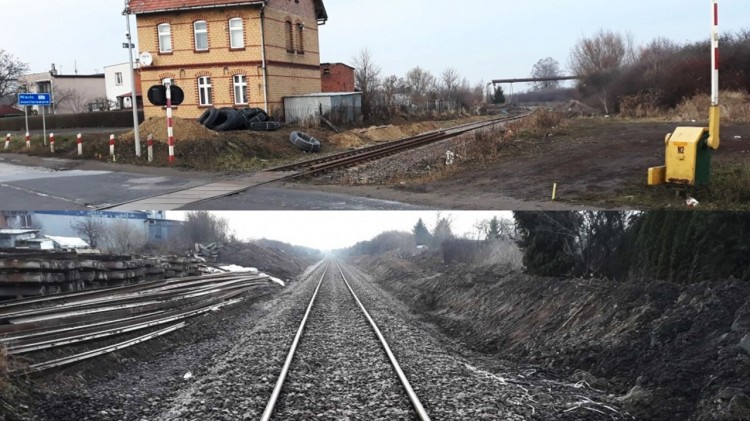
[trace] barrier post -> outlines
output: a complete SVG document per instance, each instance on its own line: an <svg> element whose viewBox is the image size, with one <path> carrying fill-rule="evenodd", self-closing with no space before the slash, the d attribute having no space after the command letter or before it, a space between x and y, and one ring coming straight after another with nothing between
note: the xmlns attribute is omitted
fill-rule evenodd
<svg viewBox="0 0 750 421"><path fill-rule="evenodd" d="M83 147L82 134L78 133L76 139L78 154L78 156L82 156L83 154Z"/></svg>
<svg viewBox="0 0 750 421"><path fill-rule="evenodd" d="M169 152L169 165L173 164L175 159L174 152L174 140L173 129L172 108L171 89L171 85L170 81L165 83L166 89L166 97L167 105L166 103L167 123L168 140Z"/></svg>
<svg viewBox="0 0 750 421"><path fill-rule="evenodd" d="M30 133L28 132L26 132L25 137L27 150L31 148L30 135Z"/></svg>
<svg viewBox="0 0 750 421"><path fill-rule="evenodd" d="M8 150L10 145L11 135L9 132L6 136L5 144L4 146L4 150Z"/></svg>
<svg viewBox="0 0 750 421"><path fill-rule="evenodd" d="M153 138L152 134L149 134L147 138L147 144L148 162L153 162L154 157L153 150Z"/></svg>
<svg viewBox="0 0 750 421"><path fill-rule="evenodd" d="M55 140L54 133L50 133L49 137L50 149L51 153L55 153Z"/></svg>
<svg viewBox="0 0 750 421"><path fill-rule="evenodd" d="M115 152L115 135L113 134L111 134L109 140L109 148L110 156L114 156Z"/></svg>

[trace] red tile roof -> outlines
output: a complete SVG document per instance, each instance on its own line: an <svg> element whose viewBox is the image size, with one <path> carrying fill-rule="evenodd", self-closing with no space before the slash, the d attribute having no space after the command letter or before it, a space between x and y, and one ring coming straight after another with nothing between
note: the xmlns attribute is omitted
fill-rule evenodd
<svg viewBox="0 0 750 421"><path fill-rule="evenodd" d="M4 105L0 105L0 116L9 116L20 115L24 115L24 112L15 108L11 106Z"/></svg>
<svg viewBox="0 0 750 421"><path fill-rule="evenodd" d="M139 14L155 13L182 10L238 6L267 4L267 0L130 0L129 6L132 13ZM322 0L314 0L317 18L322 24L329 18Z"/></svg>
<svg viewBox="0 0 750 421"><path fill-rule="evenodd" d="M130 0L130 7L131 11L136 14L153 13L178 10L223 7L262 4L265 0Z"/></svg>

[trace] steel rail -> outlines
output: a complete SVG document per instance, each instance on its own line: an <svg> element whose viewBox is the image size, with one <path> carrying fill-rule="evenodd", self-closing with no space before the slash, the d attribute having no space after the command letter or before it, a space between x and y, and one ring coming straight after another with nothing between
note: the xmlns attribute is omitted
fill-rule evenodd
<svg viewBox="0 0 750 421"><path fill-rule="evenodd" d="M38 372L48 369L64 366L105 354L123 349L174 331L186 326L186 322L182 322L158 331L157 331L126 341L72 356L36 364L31 365L22 369L9 370L8 373L15 373L19 372L26 373Z"/></svg>
<svg viewBox="0 0 750 421"><path fill-rule="evenodd" d="M335 262L343 280L355 300L366 317L381 343L401 382L407 393L416 412L420 420L425 421L429 421L430 418L405 375L384 337L376 324L355 293L346 278L338 262Z"/></svg>
<svg viewBox="0 0 750 421"><path fill-rule="evenodd" d="M168 308L179 302L184 302L186 303L207 295L214 295L227 290L247 287L249 285L243 285L237 286L235 282L227 285L215 286L211 286L203 288L179 293L180 294L171 293L164 297L144 297L139 300L127 302L119 304L113 303L103 307L88 307L78 310L70 309L66 311L49 313L50 312L44 312L37 314L24 315L12 318L5 319L12 324L21 323L31 323L39 321L52 320L89 315L108 313L130 309L142 309L148 306L152 306L160 308ZM258 282L256 281L244 281L247 282Z"/></svg>
<svg viewBox="0 0 750 421"><path fill-rule="evenodd" d="M233 300L207 304L203 308L182 313L172 316L147 322L117 328L113 328L90 333L71 336L59 339L50 340L16 346L12 345L6 347L8 354L13 355L21 354L65 346L119 335L149 328L194 317L209 312L216 308L220 308L241 301L239 298Z"/></svg>
<svg viewBox="0 0 750 421"><path fill-rule="evenodd" d="M103 305L108 304L114 305L116 303L136 302L144 300L147 298L156 299L164 299L172 297L178 297L192 291L197 291L230 285L236 283L243 282L260 281L269 277L254 275L245 277L236 275L232 277L219 278L203 281L191 281L179 286L169 286L169 285L118 295L111 295L94 299L87 299L67 302L43 308L39 308L27 309L0 315L0 320L8 320L25 316L30 314L38 316L45 314L51 314L74 310L74 309L99 308ZM215 283L218 281L223 281L220 283Z"/></svg>
<svg viewBox="0 0 750 421"><path fill-rule="evenodd" d="M530 114L526 113L516 116L503 117L485 121L469 123L446 129L438 130L377 145L370 146L350 151L333 154L323 157L273 168L265 171L277 171L302 170L299 174L291 175L285 178L296 178L313 174L313 173L340 167L372 159L385 157L405 149L414 148L427 144L455 137L465 133L483 128L524 118ZM327 165L328 163L341 161L340 165ZM325 168L312 171L308 169L321 166Z"/></svg>
<svg viewBox="0 0 750 421"><path fill-rule="evenodd" d="M266 406L260 421L269 421L273 412L288 372L308 318L324 278L330 265L330 262L325 268L311 299L295 337L271 396Z"/></svg>
<svg viewBox="0 0 750 421"><path fill-rule="evenodd" d="M154 286L171 286L193 281L207 281L245 274L251 272L235 272L230 275L226 273L165 279L115 287L101 288L85 291L80 291L49 296L26 298L8 301L0 303L0 316L9 312L8 310L17 311L18 307L28 307L33 308L33 304L46 304L57 301L63 301L80 297L88 296L92 298L99 296L107 296L116 293L128 291L133 292L148 289Z"/></svg>

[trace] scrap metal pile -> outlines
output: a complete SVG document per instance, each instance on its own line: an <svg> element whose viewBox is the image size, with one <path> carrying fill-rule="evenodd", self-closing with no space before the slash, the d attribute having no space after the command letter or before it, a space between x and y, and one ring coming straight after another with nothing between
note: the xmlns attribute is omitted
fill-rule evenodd
<svg viewBox="0 0 750 421"><path fill-rule="evenodd" d="M219 109L212 107L208 109L199 117L198 122L210 130L219 131L248 130L259 131L274 131L280 129L281 125L279 122L275 121L263 110L259 108L252 108L236 109L228 107L219 108Z"/></svg>

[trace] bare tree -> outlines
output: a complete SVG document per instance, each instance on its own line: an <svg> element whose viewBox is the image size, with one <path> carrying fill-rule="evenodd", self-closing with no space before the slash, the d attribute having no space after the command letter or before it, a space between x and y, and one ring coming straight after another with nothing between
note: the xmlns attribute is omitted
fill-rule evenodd
<svg viewBox="0 0 750 421"><path fill-rule="evenodd" d="M186 213L186 219L177 236L179 240L180 247L185 248L192 248L195 243L224 243L228 241L231 235L227 220L207 211L196 211Z"/></svg>
<svg viewBox="0 0 750 421"><path fill-rule="evenodd" d="M584 77L584 83L598 90L599 100L602 104L605 112L609 114L611 98L609 98L610 86L619 70L631 60L633 56L632 37L609 31L600 30L597 34L590 38L585 38L579 41L571 52L571 69L578 75Z"/></svg>
<svg viewBox="0 0 750 421"><path fill-rule="evenodd" d="M85 112L88 106L89 100L86 98L77 90L69 88L55 90L54 97L54 108L56 111L60 109L65 109L77 114Z"/></svg>
<svg viewBox="0 0 750 421"><path fill-rule="evenodd" d="M436 79L430 72L419 67L415 67L407 72L406 77L406 82L412 94L412 100L417 101L422 100L427 95L430 90L434 89Z"/></svg>
<svg viewBox="0 0 750 421"><path fill-rule="evenodd" d="M91 248L97 248L100 244L100 242L105 234L106 228L104 223L100 217L87 217L86 219L75 221L70 223L70 226L73 231L87 242Z"/></svg>
<svg viewBox="0 0 750 421"><path fill-rule="evenodd" d="M445 100L452 101L455 99L455 94L458 88L460 81L460 75L455 68L447 68L443 70L440 76L441 88L443 92L443 96Z"/></svg>
<svg viewBox="0 0 750 421"><path fill-rule="evenodd" d="M106 237L104 242L106 251L113 254L132 254L142 249L147 244L147 237L145 232L134 229L132 225L125 220L121 219L116 219L105 227Z"/></svg>
<svg viewBox="0 0 750 421"><path fill-rule="evenodd" d="M396 95L399 88L399 79L396 75L392 75L385 78L382 84L383 88L384 100L386 106L394 106L396 103Z"/></svg>
<svg viewBox="0 0 750 421"><path fill-rule="evenodd" d="M10 53L6 53L5 50L0 49L0 99L19 92L20 80L23 75L28 72L28 65L22 62Z"/></svg>
<svg viewBox="0 0 750 421"><path fill-rule="evenodd" d="M380 67L375 64L372 54L366 47L358 53L352 60L355 67L355 82L357 87L362 93L362 112L365 117L369 117L371 112L372 95L377 91L380 84L379 78L381 71Z"/></svg>
<svg viewBox="0 0 750 421"><path fill-rule="evenodd" d="M540 60L532 67L531 77L540 79L560 77L562 73L561 67L558 61L550 57ZM544 90L557 88L561 82L558 81L541 81L533 83L536 90Z"/></svg>

